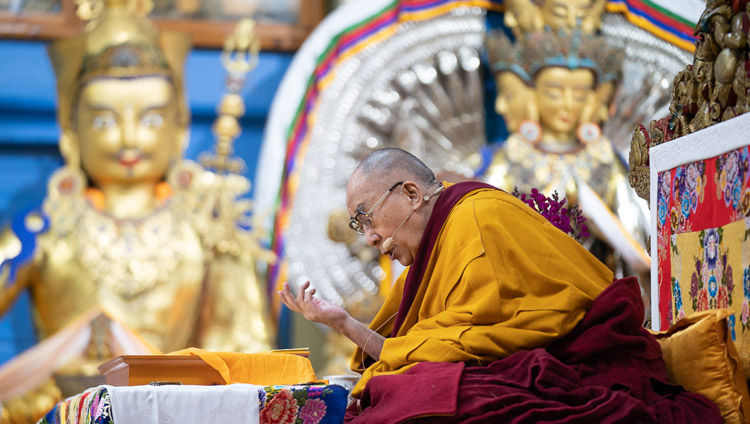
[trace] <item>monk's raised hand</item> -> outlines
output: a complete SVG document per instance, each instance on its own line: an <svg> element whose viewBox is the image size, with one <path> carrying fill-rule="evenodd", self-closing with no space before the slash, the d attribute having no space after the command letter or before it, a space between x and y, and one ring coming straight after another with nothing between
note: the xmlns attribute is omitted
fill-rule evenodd
<svg viewBox="0 0 750 424"><path fill-rule="evenodd" d="M315 288L310 289L310 283L308 280L298 288L296 296L292 293L290 285L287 282L283 283L283 288L278 292L281 302L287 306L292 311L302 314L307 320L323 324L335 329L339 329L349 316L345 310L329 301L318 298L313 295L317 292Z"/></svg>

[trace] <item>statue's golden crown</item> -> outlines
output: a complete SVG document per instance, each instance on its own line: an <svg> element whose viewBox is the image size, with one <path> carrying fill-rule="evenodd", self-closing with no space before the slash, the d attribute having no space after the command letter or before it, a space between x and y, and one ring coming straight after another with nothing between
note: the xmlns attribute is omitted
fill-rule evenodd
<svg viewBox="0 0 750 424"><path fill-rule="evenodd" d="M576 29L570 34L550 30L530 33L511 41L506 34L500 31L494 31L488 35L486 46L492 72L512 71L532 86L535 74L545 67L562 67L570 69L584 68L589 69L596 74L598 83L620 79L621 65L624 58L624 51L609 45L604 37L598 35L584 34Z"/></svg>
<svg viewBox="0 0 750 424"><path fill-rule="evenodd" d="M64 130L69 128L75 93L90 80L100 77L112 77L116 78L161 75L171 78L175 85L185 125L188 120L188 112L183 100L183 65L191 46L189 36L182 33L158 31L146 16L151 10L152 6L149 0L82 0L77 3L77 15L88 22L82 34L56 41L47 49L57 77L58 105L58 120Z"/></svg>

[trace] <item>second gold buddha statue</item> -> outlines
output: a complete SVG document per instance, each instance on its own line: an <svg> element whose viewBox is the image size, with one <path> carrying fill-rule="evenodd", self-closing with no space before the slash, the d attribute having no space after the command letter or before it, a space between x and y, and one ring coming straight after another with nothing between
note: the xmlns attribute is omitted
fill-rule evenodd
<svg viewBox="0 0 750 424"><path fill-rule="evenodd" d="M534 187L549 195L555 191L571 203L578 203L594 228L595 233L620 255L633 273L641 273L644 287L644 297L648 297L648 274L650 262L645 246L648 230L647 207L628 186L625 167L608 140L603 136L599 125L606 117L603 112L611 98L612 88L617 82L622 55L608 46L603 38L575 30L567 34L561 31L551 31L528 33L512 42L505 35L497 34L488 37L488 52L498 88L497 111L504 116L511 135L494 153L483 177L484 181L510 191L516 186L527 193ZM614 257L610 267L618 267Z"/></svg>
<svg viewBox="0 0 750 424"><path fill-rule="evenodd" d="M1 305L7 307L20 289L30 288L35 322L42 341L66 328L93 308L134 334L155 351L168 352L192 346L213 350L255 352L270 349L274 343L274 332L257 268L258 262L271 260L271 255L261 247L255 234L245 226L250 203L237 198L249 190L249 181L239 174L212 172L182 157L188 138L189 115L183 92L182 64L191 44L182 34L158 33L137 2L110 0L80 36L56 42L48 49L58 78L60 147L66 165L51 177L41 213L26 217L28 236L34 242L32 259L21 265L8 260L2 266L16 268L18 277L4 293ZM100 343L105 357L78 359L80 373L92 372L83 366L89 359L101 362L118 353L107 347L108 339L96 340L89 343ZM34 375L35 382L50 377ZM0 381L0 386L18 382Z"/></svg>

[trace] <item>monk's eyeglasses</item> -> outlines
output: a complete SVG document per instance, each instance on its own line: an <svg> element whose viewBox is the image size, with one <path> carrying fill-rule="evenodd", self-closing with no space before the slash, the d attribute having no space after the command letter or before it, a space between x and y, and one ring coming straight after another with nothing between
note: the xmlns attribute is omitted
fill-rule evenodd
<svg viewBox="0 0 750 424"><path fill-rule="evenodd" d="M389 194L400 185L403 184L403 181L396 183L382 195L378 201L371 207L369 211L365 212L358 211L358 212L354 217L350 217L349 227L360 235L364 235L365 230L372 228L372 219L371 215L377 206L382 203Z"/></svg>

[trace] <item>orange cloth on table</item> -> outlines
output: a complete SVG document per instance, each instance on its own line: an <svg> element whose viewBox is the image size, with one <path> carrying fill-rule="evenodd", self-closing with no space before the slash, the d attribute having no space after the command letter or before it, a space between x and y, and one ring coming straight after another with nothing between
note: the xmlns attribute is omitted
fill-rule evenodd
<svg viewBox="0 0 750 424"><path fill-rule="evenodd" d="M258 353L214 352L196 348L189 348L169 353L169 355L192 356L198 356L210 366L218 371L227 384L239 383L261 385L288 385L318 382L311 363L308 358L292 354L268 352Z"/></svg>
<svg viewBox="0 0 750 424"><path fill-rule="evenodd" d="M461 362L484 365L520 350L544 347L569 333L585 315L595 297L614 280L612 272L571 237L556 228L542 216L514 197L499 190L480 189L468 193L453 207L440 232L415 299L396 337L389 337L393 326L393 318L400 305L408 268L398 279L370 327L386 337L379 360L364 370L362 362L368 356L358 348L352 357L351 368L364 374L352 391L352 396L359 397L370 378L381 375L402 374L419 362Z"/></svg>

